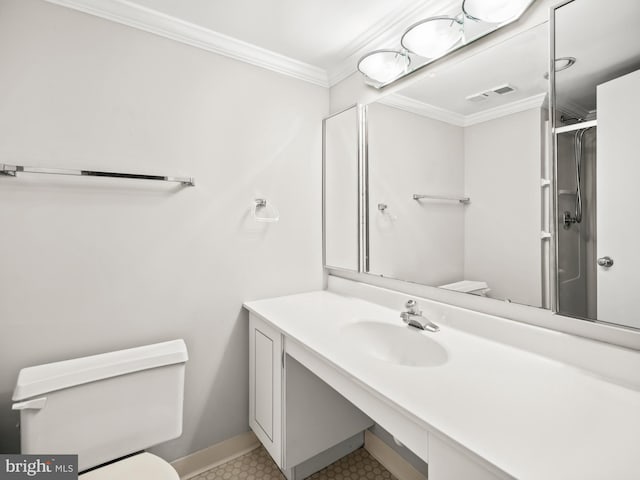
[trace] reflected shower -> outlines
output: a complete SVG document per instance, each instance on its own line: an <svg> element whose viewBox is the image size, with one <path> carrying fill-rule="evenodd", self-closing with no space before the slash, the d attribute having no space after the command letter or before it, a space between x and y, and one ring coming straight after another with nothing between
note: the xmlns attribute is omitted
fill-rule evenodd
<svg viewBox="0 0 640 480"><path fill-rule="evenodd" d="M574 212L564 211L563 218L564 228L568 229L572 224L576 223L580 224L582 221L583 212L582 183L581 178L582 174L583 152L583 137L592 127L586 127L586 128L575 131L574 138L574 155L575 175L576 187Z"/></svg>

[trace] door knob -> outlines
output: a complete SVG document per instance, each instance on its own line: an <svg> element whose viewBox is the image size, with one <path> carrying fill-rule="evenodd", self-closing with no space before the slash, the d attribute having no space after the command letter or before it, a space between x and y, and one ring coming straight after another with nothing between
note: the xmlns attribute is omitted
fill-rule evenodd
<svg viewBox="0 0 640 480"><path fill-rule="evenodd" d="M597 259L597 263L599 266L608 268L612 266L613 266L614 262L613 259L608 256L607 256L602 257Z"/></svg>

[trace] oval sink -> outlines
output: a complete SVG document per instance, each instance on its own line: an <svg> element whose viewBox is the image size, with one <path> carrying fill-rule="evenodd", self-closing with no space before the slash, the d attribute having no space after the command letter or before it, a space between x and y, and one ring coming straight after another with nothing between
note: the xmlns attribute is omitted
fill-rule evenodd
<svg viewBox="0 0 640 480"><path fill-rule="evenodd" d="M445 364L448 358L447 351L436 341L430 338L429 333L404 325L394 325L371 320L363 320L346 326L342 328L343 337L350 345L368 355L383 361L404 366L421 367L430 367Z"/></svg>

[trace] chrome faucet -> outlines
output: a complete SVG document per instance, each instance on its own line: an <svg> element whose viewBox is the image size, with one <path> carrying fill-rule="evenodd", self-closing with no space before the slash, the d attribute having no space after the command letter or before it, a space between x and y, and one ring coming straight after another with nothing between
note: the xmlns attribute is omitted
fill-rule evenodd
<svg viewBox="0 0 640 480"><path fill-rule="evenodd" d="M420 310L416 301L411 299L406 302L405 306L408 310L401 313L400 316L404 322L410 326L417 328L421 330L426 330L432 332L439 332L439 326L438 326L422 315L422 311Z"/></svg>

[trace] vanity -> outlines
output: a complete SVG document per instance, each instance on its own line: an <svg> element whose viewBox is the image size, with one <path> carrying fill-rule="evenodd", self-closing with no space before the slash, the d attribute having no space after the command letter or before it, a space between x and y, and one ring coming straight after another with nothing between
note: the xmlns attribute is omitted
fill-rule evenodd
<svg viewBox="0 0 640 480"><path fill-rule="evenodd" d="M638 0L616 0L616 16L610 14L610 5L597 0L569 0L503 34L499 41L454 46L467 51L415 69L426 71L365 105L358 104L330 116L323 121L323 265L328 277L328 290L244 303L250 314L250 426L289 479L304 478L303 464L321 453L328 460L358 443L358 433L376 423L428 465L429 480L492 479L593 479L638 480L640 476L640 311L636 300L640 259L636 245L640 231L636 217L626 215L637 191L637 120L640 103L640 32L635 23L640 14ZM400 316L410 298L439 329L421 330L405 325ZM477 25L467 18L463 27Z"/></svg>
<svg viewBox="0 0 640 480"><path fill-rule="evenodd" d="M281 469L288 469L286 428L288 411L312 418L317 424L344 425L343 435L350 435L349 428L367 427L369 417L429 465L429 480L478 479L640 479L640 353L423 299L417 299L425 315L441 328L436 334L406 326L399 317L408 295L330 276L328 290L249 302L244 305L250 311L251 364L251 401L250 424ZM330 408L322 418L322 399L310 393L299 405L287 405L286 383L289 365L294 362L304 366L308 375L332 388L354 407L352 423L345 425L343 416L337 423ZM302 444L315 435L309 432L295 440ZM263 427L267 417L275 428L268 433ZM345 415L342 406L335 415Z"/></svg>

